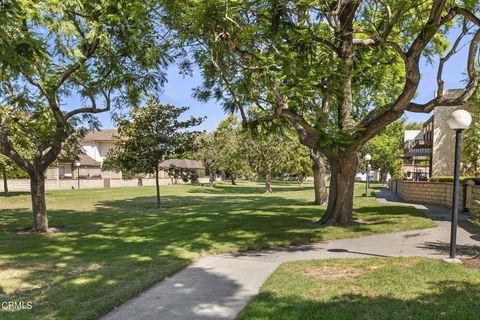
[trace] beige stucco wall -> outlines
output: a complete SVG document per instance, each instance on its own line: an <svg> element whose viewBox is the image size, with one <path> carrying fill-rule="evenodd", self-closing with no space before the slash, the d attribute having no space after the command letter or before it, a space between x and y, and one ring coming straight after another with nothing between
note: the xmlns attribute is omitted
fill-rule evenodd
<svg viewBox="0 0 480 320"><path fill-rule="evenodd" d="M136 187L138 182L137 180L108 179L80 179L80 188L83 189L93 188L124 187ZM74 179L67 179L63 180L46 180L45 186L46 190L54 190L77 189L78 180ZM14 192L30 192L30 179L9 179L8 182L9 191ZM143 179L143 186L155 186L155 179ZM160 185L171 185L171 179L160 179L159 181ZM199 183L208 183L208 177L199 178ZM3 192L3 183L0 183L0 192ZM177 184L185 184L180 179Z"/></svg>
<svg viewBox="0 0 480 320"><path fill-rule="evenodd" d="M58 180L59 178L59 168L56 166L50 166L52 167L48 167L45 173L46 179L49 180Z"/></svg>
<svg viewBox="0 0 480 320"><path fill-rule="evenodd" d="M460 106L454 107L446 107L440 106L435 109L434 114L434 122L432 164L432 176L453 176L454 158L455 132L449 127L447 121L451 113L455 110L461 108Z"/></svg>

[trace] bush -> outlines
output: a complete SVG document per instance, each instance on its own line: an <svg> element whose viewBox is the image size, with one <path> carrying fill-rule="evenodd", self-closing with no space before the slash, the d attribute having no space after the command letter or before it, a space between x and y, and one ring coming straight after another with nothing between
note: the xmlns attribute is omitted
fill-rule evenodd
<svg viewBox="0 0 480 320"><path fill-rule="evenodd" d="M200 170L196 170L197 176L200 177L206 177L207 175L205 170L203 169L198 169Z"/></svg>
<svg viewBox="0 0 480 320"><path fill-rule="evenodd" d="M451 176L434 176L429 179L430 182L453 182L453 177ZM460 177L460 181L461 183L465 183L469 180L473 180L475 184L476 185L480 185L480 177L472 177L466 176L462 176Z"/></svg>
<svg viewBox="0 0 480 320"><path fill-rule="evenodd" d="M480 201L476 200L474 200L472 204L472 207L470 221L475 225L480 228Z"/></svg>

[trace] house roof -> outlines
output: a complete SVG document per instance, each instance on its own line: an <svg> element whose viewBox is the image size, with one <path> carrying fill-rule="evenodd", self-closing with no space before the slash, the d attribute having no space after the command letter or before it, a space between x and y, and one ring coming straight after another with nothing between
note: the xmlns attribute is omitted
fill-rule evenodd
<svg viewBox="0 0 480 320"><path fill-rule="evenodd" d="M114 139L114 135L116 134L117 130L118 129L101 129L103 130L93 131L89 131L83 140L84 141L113 141Z"/></svg>
<svg viewBox="0 0 480 320"><path fill-rule="evenodd" d="M168 159L170 160L166 160L159 164L159 168L163 169L167 169L172 165L179 168L195 170L198 169L205 169L205 168L202 161L185 159Z"/></svg>
<svg viewBox="0 0 480 320"><path fill-rule="evenodd" d="M78 162L79 161L81 166L96 167L101 167L101 163L92 158L86 154L81 154L78 156L79 158ZM70 164L75 161L70 160L63 158L62 158L59 160L59 164L60 163L66 164L64 163Z"/></svg>
<svg viewBox="0 0 480 320"><path fill-rule="evenodd" d="M79 161L81 166L90 166L101 167L101 163L97 161L89 156L85 154L81 154L80 156L79 154Z"/></svg>

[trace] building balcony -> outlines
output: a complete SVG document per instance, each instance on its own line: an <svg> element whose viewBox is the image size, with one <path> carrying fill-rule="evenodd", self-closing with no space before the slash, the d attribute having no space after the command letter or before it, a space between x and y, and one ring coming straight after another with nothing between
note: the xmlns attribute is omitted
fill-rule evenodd
<svg viewBox="0 0 480 320"><path fill-rule="evenodd" d="M432 154L432 150L430 148L427 148L423 149L405 149L404 152L403 158L422 158L429 159L430 155Z"/></svg>
<svg viewBox="0 0 480 320"><path fill-rule="evenodd" d="M418 139L420 140L416 140L413 142L412 149L420 149L431 148L432 146L432 141L430 140L422 139Z"/></svg>

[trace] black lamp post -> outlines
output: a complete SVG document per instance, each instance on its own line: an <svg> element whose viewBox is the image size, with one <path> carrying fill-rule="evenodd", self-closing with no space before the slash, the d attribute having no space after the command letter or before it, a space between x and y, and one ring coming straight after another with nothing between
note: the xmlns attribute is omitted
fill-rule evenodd
<svg viewBox="0 0 480 320"><path fill-rule="evenodd" d="M371 156L370 154L366 154L364 157L364 159L366 162L366 191L365 196L368 197L369 181L369 176L370 166L369 161L371 160Z"/></svg>
<svg viewBox="0 0 480 320"><path fill-rule="evenodd" d="M447 122L451 129L455 130L455 148L454 167L453 188L452 211L451 226L450 249L450 254L448 259L445 259L446 262L457 263L461 263L460 259L456 259L456 239L457 233L458 213L460 181L461 142L462 136L462 131L466 129L470 126L472 119L470 113L464 110L455 110L450 116Z"/></svg>
<svg viewBox="0 0 480 320"><path fill-rule="evenodd" d="M79 175L80 171L79 172L81 164L79 161L77 161L75 162L75 166L77 169L77 189L80 189L80 173Z"/></svg>

